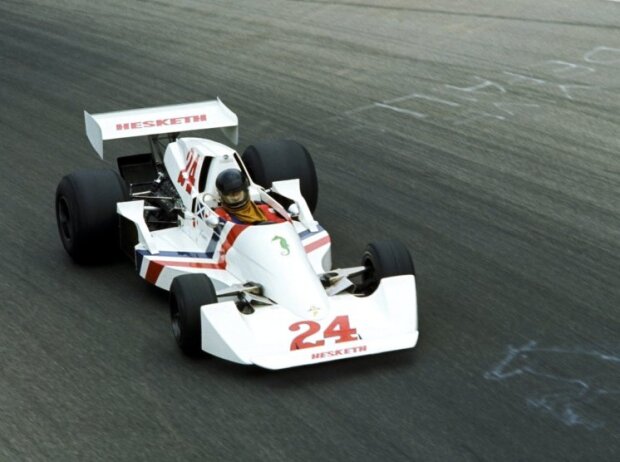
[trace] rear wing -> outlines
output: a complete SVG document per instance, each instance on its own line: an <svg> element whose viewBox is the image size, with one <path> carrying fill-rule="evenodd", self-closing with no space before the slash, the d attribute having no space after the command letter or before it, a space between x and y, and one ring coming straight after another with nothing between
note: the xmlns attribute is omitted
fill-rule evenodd
<svg viewBox="0 0 620 462"><path fill-rule="evenodd" d="M86 133L91 144L100 157L103 158L103 141L106 140L153 135L205 129L221 128L230 142L236 145L238 141L238 117L227 107L219 99L195 103L174 105L95 114L84 113Z"/></svg>

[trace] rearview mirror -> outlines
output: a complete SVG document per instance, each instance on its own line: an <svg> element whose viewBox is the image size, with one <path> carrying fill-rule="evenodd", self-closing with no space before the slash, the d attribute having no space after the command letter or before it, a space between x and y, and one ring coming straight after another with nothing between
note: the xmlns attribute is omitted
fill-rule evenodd
<svg viewBox="0 0 620 462"><path fill-rule="evenodd" d="M209 215L206 219L206 224L211 228L215 228L219 223L219 218L217 215L213 214L211 215Z"/></svg>
<svg viewBox="0 0 620 462"><path fill-rule="evenodd" d="M288 207L288 211L289 213L292 217L296 217L299 216L300 211L298 206L295 202Z"/></svg>

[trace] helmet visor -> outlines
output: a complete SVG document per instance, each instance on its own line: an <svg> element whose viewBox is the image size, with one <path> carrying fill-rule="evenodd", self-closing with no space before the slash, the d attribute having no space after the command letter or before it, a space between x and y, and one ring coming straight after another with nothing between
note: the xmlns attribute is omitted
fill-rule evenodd
<svg viewBox="0 0 620 462"><path fill-rule="evenodd" d="M225 206L233 209L242 207L248 202L249 198L249 194L248 189L242 189L234 191L227 193L221 193L221 199Z"/></svg>

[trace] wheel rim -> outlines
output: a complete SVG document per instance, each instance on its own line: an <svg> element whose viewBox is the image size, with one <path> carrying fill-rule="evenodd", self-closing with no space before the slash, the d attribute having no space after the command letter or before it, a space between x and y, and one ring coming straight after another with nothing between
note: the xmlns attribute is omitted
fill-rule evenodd
<svg viewBox="0 0 620 462"><path fill-rule="evenodd" d="M372 293L378 287L379 281L377 280L375 268L369 255L365 255L362 262L363 265L366 269L366 275L364 284L364 288L367 293Z"/></svg>
<svg viewBox="0 0 620 462"><path fill-rule="evenodd" d="M71 242L72 238L71 222L71 218L68 204L65 197L61 197L58 202L58 208L57 206L58 214L57 218L58 218L59 227L63 239L68 242Z"/></svg>

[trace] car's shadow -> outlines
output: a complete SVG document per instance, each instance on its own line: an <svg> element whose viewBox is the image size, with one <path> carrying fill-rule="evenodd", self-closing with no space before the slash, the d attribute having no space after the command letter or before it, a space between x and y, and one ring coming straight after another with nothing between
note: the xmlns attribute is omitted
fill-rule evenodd
<svg viewBox="0 0 620 462"><path fill-rule="evenodd" d="M279 370L271 370L251 365L241 365L224 360L205 353L195 358L187 358L197 369L208 368L211 375L223 375L246 380L251 380L271 388L281 388L286 389L298 386L300 382L309 385L342 380L347 382L356 377L363 377L369 374L380 375L385 371L391 371L403 369L410 369L416 358L415 350L403 350L374 355L358 357ZM179 351L179 356L183 355Z"/></svg>

